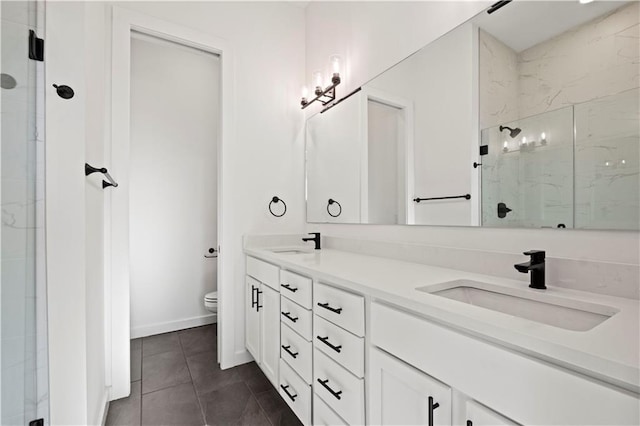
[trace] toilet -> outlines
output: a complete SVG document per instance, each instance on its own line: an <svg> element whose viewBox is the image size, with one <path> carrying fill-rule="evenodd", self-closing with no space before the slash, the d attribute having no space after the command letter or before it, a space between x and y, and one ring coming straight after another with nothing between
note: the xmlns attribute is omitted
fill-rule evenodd
<svg viewBox="0 0 640 426"><path fill-rule="evenodd" d="M217 315L218 307L218 293L219 292L216 291L208 293L204 296L204 305L207 310Z"/></svg>

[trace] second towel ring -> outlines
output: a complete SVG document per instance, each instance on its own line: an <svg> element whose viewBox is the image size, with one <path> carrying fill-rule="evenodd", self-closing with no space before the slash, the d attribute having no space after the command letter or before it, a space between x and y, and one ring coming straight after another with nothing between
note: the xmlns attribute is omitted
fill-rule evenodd
<svg viewBox="0 0 640 426"><path fill-rule="evenodd" d="M269 211L273 216L278 217L282 217L286 213L287 209L286 203L283 200L276 196L273 196L271 200L268 207ZM284 211L280 214L279 215L274 213L272 209L272 205L275 203L279 203L281 201L284 207Z"/></svg>
<svg viewBox="0 0 640 426"><path fill-rule="evenodd" d="M342 212L342 208L339 202L335 200L330 198L328 201L327 207L327 211L330 216L335 217L339 217ZM339 208L338 213L334 215L335 214L332 214L330 210L330 206L334 204L337 204Z"/></svg>

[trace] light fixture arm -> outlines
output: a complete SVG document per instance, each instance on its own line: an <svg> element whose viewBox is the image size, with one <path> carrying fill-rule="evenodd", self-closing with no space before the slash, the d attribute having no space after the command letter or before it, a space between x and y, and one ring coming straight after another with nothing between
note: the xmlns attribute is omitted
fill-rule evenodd
<svg viewBox="0 0 640 426"><path fill-rule="evenodd" d="M301 103L301 108L304 109L316 101L320 102L323 106L335 100L336 98L336 86L340 84L341 81L339 73L333 73L331 84L324 89L318 85L315 90L316 97L309 101L304 97L302 98Z"/></svg>

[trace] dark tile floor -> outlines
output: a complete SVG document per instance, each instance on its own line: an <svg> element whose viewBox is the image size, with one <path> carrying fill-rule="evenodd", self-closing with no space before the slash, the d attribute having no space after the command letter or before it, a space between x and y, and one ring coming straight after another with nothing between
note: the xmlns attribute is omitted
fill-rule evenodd
<svg viewBox="0 0 640 426"><path fill-rule="evenodd" d="M138 339L131 340L131 396L110 403L106 425L268 425L297 425L301 424L277 391L254 362L222 371L217 363L217 328L213 325L200 327Z"/></svg>

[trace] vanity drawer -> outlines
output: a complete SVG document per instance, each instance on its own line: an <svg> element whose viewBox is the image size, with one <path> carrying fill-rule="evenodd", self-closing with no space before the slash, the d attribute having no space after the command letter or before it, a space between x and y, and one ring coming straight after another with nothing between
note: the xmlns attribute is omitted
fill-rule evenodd
<svg viewBox="0 0 640 426"><path fill-rule="evenodd" d="M288 364L281 359L280 362L280 369L279 390L280 394L303 424L309 425L311 420L311 400L312 394L311 387L302 380Z"/></svg>
<svg viewBox="0 0 640 426"><path fill-rule="evenodd" d="M285 297L281 295L281 322L289 326L304 338L310 342L312 338L312 312L291 301Z"/></svg>
<svg viewBox="0 0 640 426"><path fill-rule="evenodd" d="M312 279L289 271L283 270L280 275L280 290L281 294L308 309L311 309L312 297Z"/></svg>
<svg viewBox="0 0 640 426"><path fill-rule="evenodd" d="M276 266L255 258L247 256L246 261L246 273L261 282L278 291L279 291L279 281L280 269Z"/></svg>
<svg viewBox="0 0 640 426"><path fill-rule="evenodd" d="M315 393L332 409L349 424L356 425L360 425L365 423L364 404L364 380L356 377L347 370L328 357L322 352L315 348L314 353L314 375L313 388Z"/></svg>
<svg viewBox="0 0 640 426"><path fill-rule="evenodd" d="M364 297L357 295L332 287L317 282L314 287L314 302L313 309L316 314L328 320L361 337L364 337Z"/></svg>
<svg viewBox="0 0 640 426"><path fill-rule="evenodd" d="M281 344L280 357L286 361L308 384L311 384L312 378L312 343L304 339L292 330L286 324L281 324Z"/></svg>
<svg viewBox="0 0 640 426"><path fill-rule="evenodd" d="M360 378L364 377L364 338L358 337L345 330L316 315L314 318L314 346L336 361L344 367Z"/></svg>
<svg viewBox="0 0 640 426"><path fill-rule="evenodd" d="M313 426L327 426L344 425L347 423L342 419L321 399L314 393L313 400Z"/></svg>

